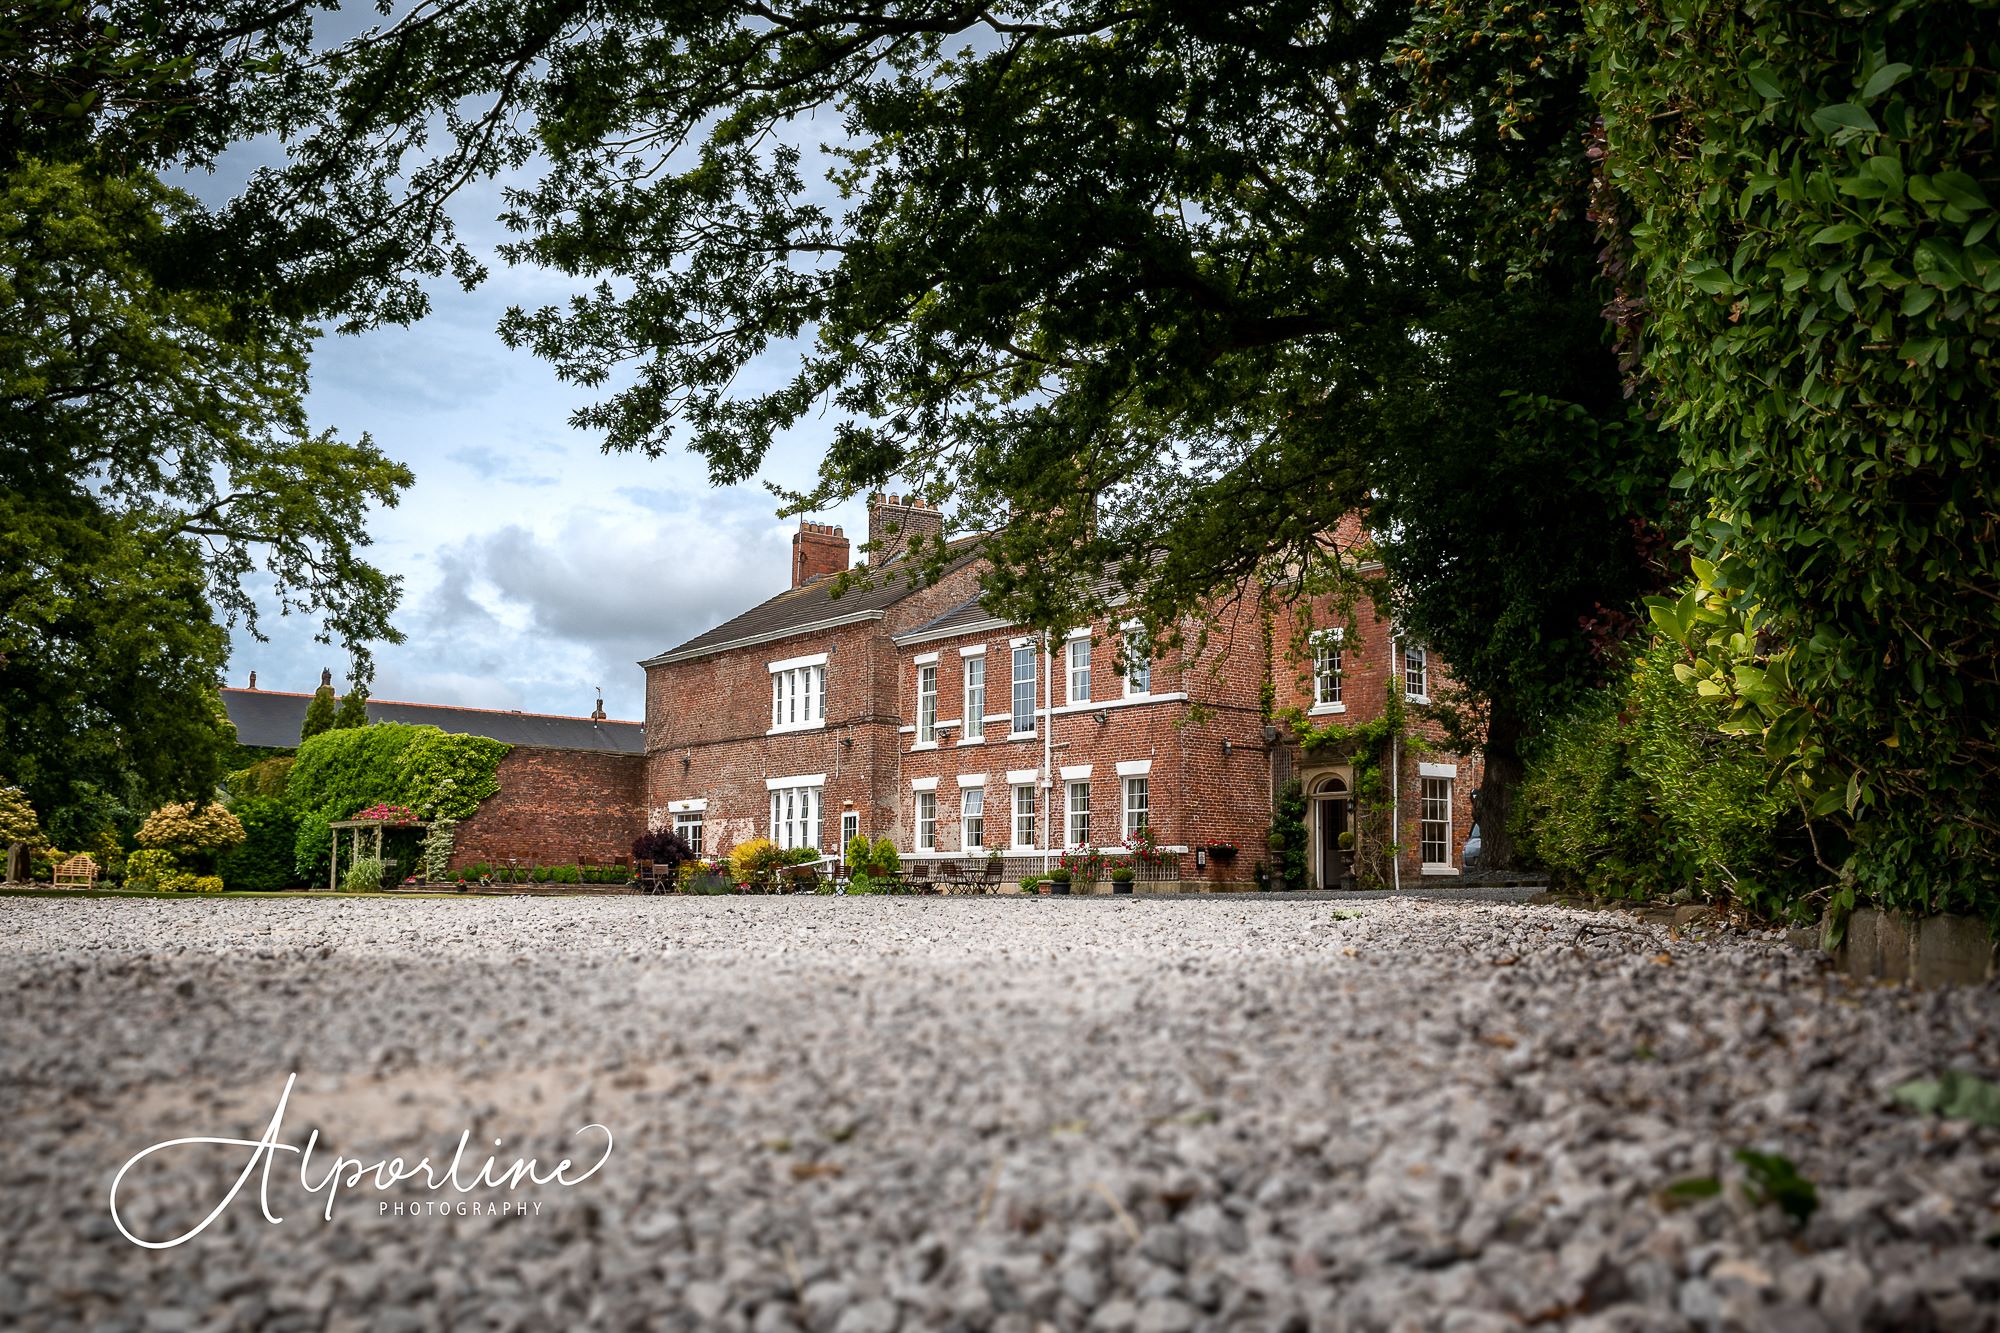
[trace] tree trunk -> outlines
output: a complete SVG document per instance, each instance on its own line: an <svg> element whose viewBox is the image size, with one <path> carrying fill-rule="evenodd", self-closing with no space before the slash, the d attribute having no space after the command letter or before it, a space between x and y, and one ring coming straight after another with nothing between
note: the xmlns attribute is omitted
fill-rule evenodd
<svg viewBox="0 0 2000 1333"><path fill-rule="evenodd" d="M1484 752L1484 771L1474 813L1480 824L1482 842L1480 869L1509 870L1518 869L1511 825L1515 795L1525 775L1521 751L1525 727L1512 697L1498 696L1490 701L1488 734Z"/></svg>

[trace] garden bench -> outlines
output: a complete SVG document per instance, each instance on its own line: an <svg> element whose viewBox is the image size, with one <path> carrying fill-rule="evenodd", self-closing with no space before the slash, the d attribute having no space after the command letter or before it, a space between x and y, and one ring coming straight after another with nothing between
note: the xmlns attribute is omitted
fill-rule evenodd
<svg viewBox="0 0 2000 1333"><path fill-rule="evenodd" d="M100 872L96 863L90 855L80 853L67 859L53 870L53 886L80 885L87 888L94 887L94 882Z"/></svg>

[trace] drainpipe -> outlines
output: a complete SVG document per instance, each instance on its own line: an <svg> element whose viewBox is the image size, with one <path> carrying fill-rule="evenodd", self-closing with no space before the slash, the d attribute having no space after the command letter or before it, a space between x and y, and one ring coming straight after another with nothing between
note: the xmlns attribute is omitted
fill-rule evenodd
<svg viewBox="0 0 2000 1333"><path fill-rule="evenodd" d="M1043 844L1042 871L1046 876L1050 869L1050 850L1055 818L1054 786L1052 760L1053 706L1053 677L1055 666L1055 654L1049 642L1045 638L1044 703L1043 727L1044 761L1042 770L1043 792L1042 831L1041 840Z"/></svg>
<svg viewBox="0 0 2000 1333"><path fill-rule="evenodd" d="M1401 851L1399 843L1400 835L1400 735L1395 733L1392 737L1392 817L1391 844L1395 849L1392 855L1392 883L1394 891L1400 892L1400 875ZM1396 637L1392 631L1389 642L1389 683L1392 690L1396 688Z"/></svg>

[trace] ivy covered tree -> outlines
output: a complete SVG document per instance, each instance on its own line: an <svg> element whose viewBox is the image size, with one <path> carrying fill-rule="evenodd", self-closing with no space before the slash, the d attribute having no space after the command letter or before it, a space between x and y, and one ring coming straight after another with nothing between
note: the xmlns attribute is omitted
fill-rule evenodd
<svg viewBox="0 0 2000 1333"><path fill-rule="evenodd" d="M301 724L300 740L302 744L316 736L337 728L337 708L335 694L329 681L324 678L309 702Z"/></svg>

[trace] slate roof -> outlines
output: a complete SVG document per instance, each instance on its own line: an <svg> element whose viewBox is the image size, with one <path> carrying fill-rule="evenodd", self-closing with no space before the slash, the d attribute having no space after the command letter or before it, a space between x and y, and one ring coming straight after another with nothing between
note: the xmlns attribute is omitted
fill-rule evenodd
<svg viewBox="0 0 2000 1333"><path fill-rule="evenodd" d="M649 666L690 659L729 648L781 638L803 630L880 617L887 609L926 585L912 585L894 563L870 586L853 588L837 598L831 594L835 579L830 576L801 587L787 590L709 630L639 664ZM953 573L977 558L980 536L974 535L949 543L955 556L944 572Z"/></svg>
<svg viewBox="0 0 2000 1333"><path fill-rule="evenodd" d="M570 749L636 755L644 754L644 725L638 722L450 706L369 699L366 706L369 721L436 726L449 733L483 736L518 746ZM220 693L240 744L259 747L296 747L311 694L226 687Z"/></svg>

